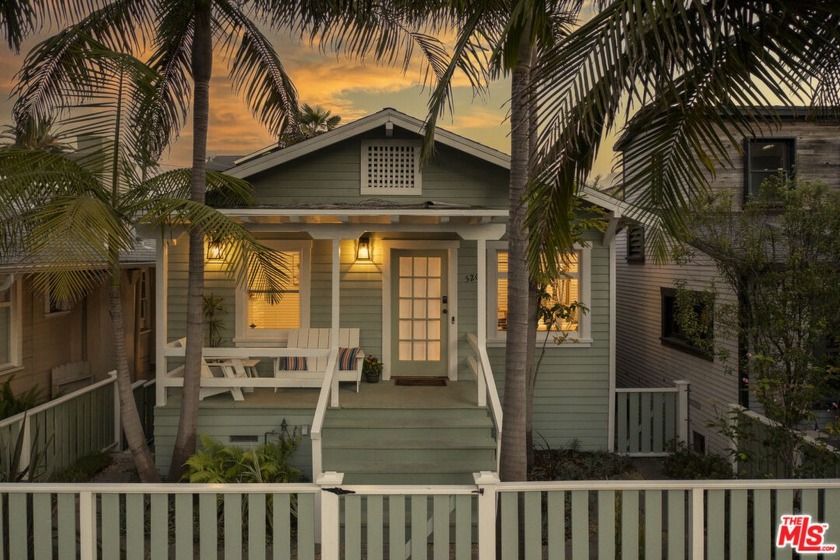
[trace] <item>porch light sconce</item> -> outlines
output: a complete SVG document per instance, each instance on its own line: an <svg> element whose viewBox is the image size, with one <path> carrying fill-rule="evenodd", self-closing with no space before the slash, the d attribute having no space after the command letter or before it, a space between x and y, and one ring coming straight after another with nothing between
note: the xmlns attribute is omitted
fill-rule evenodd
<svg viewBox="0 0 840 560"><path fill-rule="evenodd" d="M212 240L208 241L207 252L207 261L220 261L224 260L224 248L223 243L219 240Z"/></svg>
<svg viewBox="0 0 840 560"><path fill-rule="evenodd" d="M356 261L370 262L372 253L371 252L371 242L369 234L363 234L357 241Z"/></svg>

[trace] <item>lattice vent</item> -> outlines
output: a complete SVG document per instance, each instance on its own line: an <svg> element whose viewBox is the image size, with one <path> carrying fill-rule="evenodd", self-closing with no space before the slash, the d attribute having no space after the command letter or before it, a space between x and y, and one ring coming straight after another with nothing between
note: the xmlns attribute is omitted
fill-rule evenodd
<svg viewBox="0 0 840 560"><path fill-rule="evenodd" d="M407 194L418 195L422 193L420 167L419 163L420 147L419 143L408 141L363 141L362 147L361 165L362 169L361 186L361 194L390 195Z"/></svg>

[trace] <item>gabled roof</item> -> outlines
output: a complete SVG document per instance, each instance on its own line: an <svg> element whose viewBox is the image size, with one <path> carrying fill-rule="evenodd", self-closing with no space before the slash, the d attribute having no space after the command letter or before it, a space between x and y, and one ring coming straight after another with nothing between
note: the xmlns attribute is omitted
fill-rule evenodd
<svg viewBox="0 0 840 560"><path fill-rule="evenodd" d="M282 149L277 149L273 146L239 159L234 167L226 172L233 177L246 178L263 171L380 127L385 127L387 122L422 136L425 132L425 123L420 120L391 108L386 108L378 112L309 139ZM495 165L509 169L509 155L454 133L438 128L435 133L435 142L469 154Z"/></svg>
<svg viewBox="0 0 840 560"><path fill-rule="evenodd" d="M312 153L337 143L380 127L385 127L387 122L422 136L425 132L425 122L392 108L386 108L378 112L309 139L282 149L272 146L245 156L237 160L232 168L225 172L229 175L240 178L246 178L266 170ZM441 144L471 155L492 164L510 170L510 155L441 128L436 128L435 141ZM582 197L589 202L612 212L616 218L622 216L627 209L627 204L602 191L586 187L582 191Z"/></svg>

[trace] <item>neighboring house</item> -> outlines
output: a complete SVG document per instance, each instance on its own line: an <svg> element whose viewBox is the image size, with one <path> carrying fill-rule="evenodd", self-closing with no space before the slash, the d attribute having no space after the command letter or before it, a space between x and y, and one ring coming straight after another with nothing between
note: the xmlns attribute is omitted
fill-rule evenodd
<svg viewBox="0 0 840 560"><path fill-rule="evenodd" d="M420 422L399 435L364 432L372 426L361 426L345 438L369 441L354 450L324 451L324 469L351 472L354 459L358 472L379 473L377 481L392 480L387 474L413 472L386 465L389 440L414 459L413 481L452 481L435 469L445 455L427 447L422 438L440 441L479 420L470 417L474 410L488 423L486 408L479 407L474 373L482 362L478 348L485 349L499 395L504 394L507 263L505 230L508 214L509 156L446 130L437 130L435 156L421 165L420 156L423 122L390 108L284 149L267 149L239 160L226 172L254 184L258 205L222 211L246 225L271 247L284 252L292 267L292 282L279 305L270 306L225 276L221 262L208 259L205 292L224 298L226 345L257 359L261 385L238 403L227 393L202 400L198 430L226 442L260 441L277 432L282 421L306 435L312 424L318 390L281 388L276 394L265 386L278 370L270 358L272 348L285 347L290 330L339 327L360 329L360 348L384 361L383 382L376 386L363 383L359 394L342 387L340 409L328 409L324 425L324 446L332 426L350 425L349 408L366 408L365 417L378 428L408 426L407 409L416 409ZM587 190L582 198L603 208L610 225L606 232L590 231L576 252L567 277L553 284L554 297L584 303L590 311L562 325L569 338L559 346L550 338L539 372L534 416L537 440L556 448L577 440L584 449L611 448L614 349L614 234L622 203L600 192ZM158 401L155 436L159 470L166 470L177 421L177 391L167 373L178 360L174 342L185 335L188 237L174 232L162 240L158 263ZM448 387L393 387L393 379L404 376L445 378ZM491 444L490 464L466 460L468 450L461 450L459 474L495 468L495 445ZM479 436L452 435L470 448ZM463 409L455 416L447 416L446 406ZM301 444L305 456L311 444L305 436ZM492 423L481 438L493 438ZM376 450L369 447L374 439L382 442Z"/></svg>
<svg viewBox="0 0 840 560"><path fill-rule="evenodd" d="M38 269L37 264L21 263L5 254L0 260L0 384L13 377L12 388L16 394L38 386L44 401L76 388L80 383L102 380L116 367L109 307L108 288L106 283L80 301L70 304L58 301L50 295L34 291L29 275ZM154 243L138 241L134 250L121 255L123 304L129 365L135 379L147 378L154 355L154 280L155 252ZM52 371L66 364L86 364L85 368L70 368L69 378L53 379Z"/></svg>
<svg viewBox="0 0 840 560"><path fill-rule="evenodd" d="M716 304L732 304L738 300L720 277L713 261L701 253L688 265L654 264L646 250L643 227L631 223L617 235L617 377L619 387L668 387L676 380L687 380L690 384L689 412L691 445L697 450L723 452L729 443L707 423L725 414L730 403L749 405L749 392L737 370L738 340L715 332L715 345L727 350L733 358L726 364L693 346L682 336L674 314L674 281L685 280L687 289L699 291L709 290L713 283L718 293ZM765 136L743 139L743 154L731 149L732 168L719 169L710 186L715 192L729 191L736 206L757 191L763 180L782 170L801 179L822 182L833 188L840 188L840 140L836 121L807 121L803 110L781 109L782 127ZM624 138L620 147L626 151L634 139Z"/></svg>

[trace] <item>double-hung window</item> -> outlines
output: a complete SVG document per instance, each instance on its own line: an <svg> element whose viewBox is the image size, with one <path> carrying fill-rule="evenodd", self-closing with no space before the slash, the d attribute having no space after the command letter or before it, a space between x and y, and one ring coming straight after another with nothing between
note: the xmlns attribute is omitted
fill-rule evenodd
<svg viewBox="0 0 840 560"><path fill-rule="evenodd" d="M758 138L745 140L745 199L753 198L759 194L762 183L767 179L781 175L789 178L793 173L795 161L795 138Z"/></svg>
<svg viewBox="0 0 840 560"><path fill-rule="evenodd" d="M280 297L279 301L270 304L267 291L240 287L237 292L236 323L236 342L245 342L252 340L267 340L278 341L285 340L289 329L308 328L309 324L310 260L311 244L307 241L273 241L269 240L262 243L282 254L287 265L288 281L284 289L276 294Z"/></svg>
<svg viewBox="0 0 840 560"><path fill-rule="evenodd" d="M590 248L579 248L565 258L564 274L550 282L545 288L546 296L542 303L544 307L568 308L574 305L588 305L589 291L589 270ZM503 342L506 336L509 305L507 294L508 286L508 253L505 247L494 248L489 249L488 258L488 276L490 280L488 286L488 341ZM550 330L566 334L570 342L591 342L587 314L578 309L573 310L550 325L540 320L537 327L538 332L546 333Z"/></svg>

